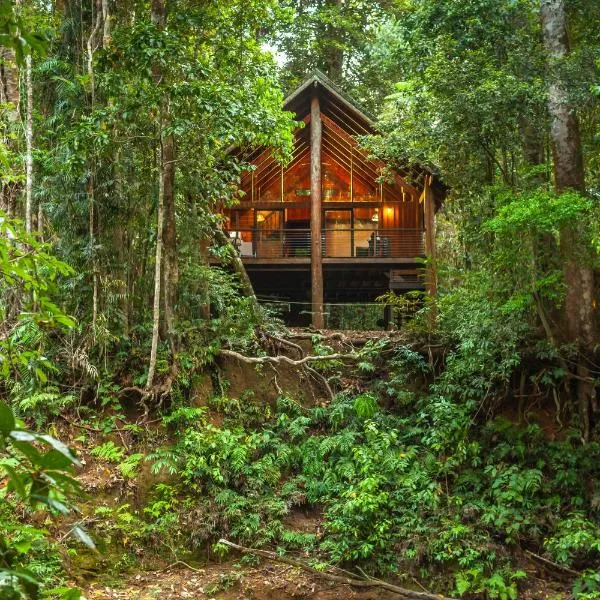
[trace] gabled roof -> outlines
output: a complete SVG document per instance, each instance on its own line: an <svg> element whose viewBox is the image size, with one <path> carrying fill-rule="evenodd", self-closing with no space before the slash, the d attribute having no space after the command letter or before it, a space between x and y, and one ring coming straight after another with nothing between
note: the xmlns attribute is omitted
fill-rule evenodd
<svg viewBox="0 0 600 600"><path fill-rule="evenodd" d="M324 124L323 142L325 149L333 150L335 145L338 153L345 153L349 156L341 156L348 162L351 153L355 152L355 158L381 168L385 165L380 161L369 157L358 149L358 136L376 134L377 127L372 117L354 100L319 70L315 70L294 90L284 99L283 108L294 113L297 121L302 121L306 124L310 124L311 100L315 93L319 96L321 114ZM448 190L436 175L436 170L424 165L408 164L404 165L396 164L392 170L401 178L403 186L409 188L418 195L417 189L422 189L424 176L432 176L432 186L440 191L436 198L439 203ZM300 129L296 132L293 157L297 158L311 146L307 130ZM242 153L245 160L251 162L269 154L269 150L264 148L255 148ZM272 156L268 159L275 164L276 158ZM347 154L350 147L357 149Z"/></svg>
<svg viewBox="0 0 600 600"><path fill-rule="evenodd" d="M315 70L289 95L285 99L283 105L285 109L296 113L298 120L302 120L310 111L311 98L315 90L318 94L322 103L321 110L326 113L330 112L332 117L338 120L340 115L346 115L350 117L347 124L350 131L355 134L365 134L374 133L376 129L373 119L361 108L359 104L337 86L324 74L320 70Z"/></svg>

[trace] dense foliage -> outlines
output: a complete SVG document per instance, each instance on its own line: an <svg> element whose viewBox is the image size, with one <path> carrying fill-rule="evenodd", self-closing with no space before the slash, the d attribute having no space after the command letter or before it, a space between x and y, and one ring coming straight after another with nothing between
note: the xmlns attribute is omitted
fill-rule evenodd
<svg viewBox="0 0 600 600"><path fill-rule="evenodd" d="M593 0L499 0L368 2L357 0L172 0L0 1L0 560L0 597L78 596L66 582L92 564L114 577L170 555L191 561L225 551L218 539L302 554L319 569L331 564L460 596L513 599L523 590L539 598L527 570L530 559L567 579L562 597L600 598L600 528L597 285L600 247L600 28L600 5ZM253 388L238 398L230 396L217 359L223 347L254 357L297 351L279 320L255 302L222 230L220 207L235 204L246 151L272 145L283 162L288 161L295 122L281 107L283 93L316 67L350 92L379 120L379 133L360 142L373 154L408 172L412 162L430 166L449 192L437 216L437 260L426 263L437 275L439 295L385 295L404 324L404 337L341 347L349 360L324 360L298 376L321 383L328 399L301 403L277 379L279 363L256 365L262 380L273 375L279 399L271 404ZM64 436L121 491L86 499L76 520L70 507L81 488L72 475L81 462L56 438ZM560 109L573 123L575 183L566 183L556 116ZM547 7L566 10L566 35L549 40ZM375 323L369 310L333 315L341 323ZM317 335L309 343L314 354L334 353ZM571 322L582 313L592 333L581 336ZM83 548L70 533L93 548L87 525L101 552ZM296 526L300 514L315 526L311 530Z"/></svg>

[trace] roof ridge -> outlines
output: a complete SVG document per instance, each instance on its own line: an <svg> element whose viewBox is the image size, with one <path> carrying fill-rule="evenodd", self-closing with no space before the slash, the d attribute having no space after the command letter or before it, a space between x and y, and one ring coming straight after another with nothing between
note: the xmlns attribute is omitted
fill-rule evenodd
<svg viewBox="0 0 600 600"><path fill-rule="evenodd" d="M373 116L368 113L352 96L347 93L320 70L315 68L305 78L284 100L283 105L284 107L297 97L313 83L319 83L326 89L336 96L362 117L373 129L377 129Z"/></svg>

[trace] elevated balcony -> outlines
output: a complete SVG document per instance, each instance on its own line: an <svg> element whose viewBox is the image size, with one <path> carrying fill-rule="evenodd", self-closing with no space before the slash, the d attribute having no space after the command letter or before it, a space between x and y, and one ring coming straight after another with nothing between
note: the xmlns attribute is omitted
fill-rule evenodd
<svg viewBox="0 0 600 600"><path fill-rule="evenodd" d="M388 263L403 262L414 262L416 258L424 255L424 231L420 229L389 229L328 228L322 230L323 263L364 262ZM245 263L255 264L260 263L267 264L271 262L286 263L310 263L311 255L311 229L274 229L256 228L229 231L230 238Z"/></svg>

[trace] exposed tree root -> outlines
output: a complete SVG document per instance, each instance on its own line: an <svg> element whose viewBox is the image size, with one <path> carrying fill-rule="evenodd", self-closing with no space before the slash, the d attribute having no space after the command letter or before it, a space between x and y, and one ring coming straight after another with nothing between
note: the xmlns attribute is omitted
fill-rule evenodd
<svg viewBox="0 0 600 600"><path fill-rule="evenodd" d="M318 382L326 392L330 401L335 396L328 381L322 374L310 366L310 362L322 362L336 360L359 360L355 354L334 354L323 356L306 356L300 347L291 343L291 347L295 347L301 352L302 358L295 360L284 355L256 357L248 357L232 350L222 349L219 354L226 357L234 358L247 364L267 364L277 373L275 366L285 364L304 370L306 375ZM278 384L276 375L273 383L281 394L281 389ZM278 338L274 338L279 341L283 341Z"/></svg>
<svg viewBox="0 0 600 600"><path fill-rule="evenodd" d="M256 357L248 357L232 350L223 349L218 353L222 356L227 356L239 360L248 364L280 364L285 363L291 366L300 367L312 362L322 362L340 360L351 360L355 361L359 358L354 354L335 354L320 356L305 356L297 361L284 355Z"/></svg>
<svg viewBox="0 0 600 600"><path fill-rule="evenodd" d="M282 346L285 346L294 350L298 353L301 358L305 358L306 354L301 346L287 339L276 336L266 332L261 332L260 335Z"/></svg>
<svg viewBox="0 0 600 600"><path fill-rule="evenodd" d="M249 548L236 544L225 539L220 539L219 543L232 548L244 554L251 554L299 568L311 574L326 580L355 587L366 588L381 588L411 600L452 600L441 595L434 594L427 592L418 592L397 586L384 581L367 577L350 576L320 571L314 568L305 562L291 557L281 556L271 551ZM346 572L340 569L335 569L340 573Z"/></svg>
<svg viewBox="0 0 600 600"><path fill-rule="evenodd" d="M150 411L150 403L159 408L162 407L166 399L171 395L173 379L170 375L163 383L157 384L148 389L137 386L129 386L121 389L118 393L119 397L127 394L134 393L139 396L138 405L142 407L144 411L142 422L146 422Z"/></svg>

